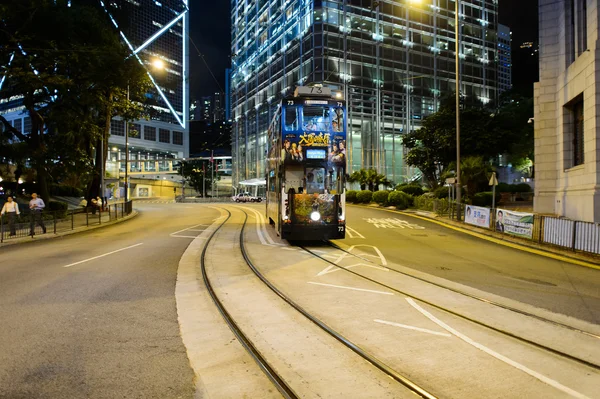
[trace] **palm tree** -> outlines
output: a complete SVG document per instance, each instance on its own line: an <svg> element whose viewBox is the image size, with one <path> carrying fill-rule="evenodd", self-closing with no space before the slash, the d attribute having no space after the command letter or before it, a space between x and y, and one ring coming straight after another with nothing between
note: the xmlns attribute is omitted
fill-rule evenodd
<svg viewBox="0 0 600 399"><path fill-rule="evenodd" d="M361 169L357 171L355 171L349 176L348 181L350 183L359 183L361 190L365 190L367 185L367 172L365 169Z"/></svg>
<svg viewBox="0 0 600 399"><path fill-rule="evenodd" d="M466 157L461 160L461 183L467 186L467 194L470 199L477 191L477 187L487 183L487 178L491 171L491 166L484 161L482 157L469 156L471 157Z"/></svg>
<svg viewBox="0 0 600 399"><path fill-rule="evenodd" d="M380 186L389 187L393 185L392 183L385 175L377 173L375 169L372 168L367 170L363 169L354 172L349 176L348 182L353 183L359 183L362 191L367 188L371 191L378 191Z"/></svg>

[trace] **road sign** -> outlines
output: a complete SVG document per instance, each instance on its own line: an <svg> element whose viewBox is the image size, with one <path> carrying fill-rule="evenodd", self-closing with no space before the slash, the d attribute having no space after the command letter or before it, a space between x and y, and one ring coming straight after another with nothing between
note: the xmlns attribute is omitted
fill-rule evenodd
<svg viewBox="0 0 600 399"><path fill-rule="evenodd" d="M456 182L456 178L447 178L445 182L447 183L445 184L455 184Z"/></svg>
<svg viewBox="0 0 600 399"><path fill-rule="evenodd" d="M494 172L493 172L489 182L489 186L496 186L498 185L498 181L496 177L496 173Z"/></svg>

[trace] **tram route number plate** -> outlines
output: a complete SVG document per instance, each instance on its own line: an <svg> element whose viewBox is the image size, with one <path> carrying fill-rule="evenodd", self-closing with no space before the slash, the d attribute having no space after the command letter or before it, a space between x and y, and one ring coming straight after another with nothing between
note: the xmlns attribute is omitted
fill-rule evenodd
<svg viewBox="0 0 600 399"><path fill-rule="evenodd" d="M344 232L344 228L345 230L344 226L338 226L338 232Z"/></svg>

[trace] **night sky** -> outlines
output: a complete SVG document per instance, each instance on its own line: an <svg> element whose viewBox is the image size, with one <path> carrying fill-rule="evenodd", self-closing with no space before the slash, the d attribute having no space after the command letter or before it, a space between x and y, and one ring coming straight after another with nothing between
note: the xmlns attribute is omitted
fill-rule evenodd
<svg viewBox="0 0 600 399"><path fill-rule="evenodd" d="M190 43L191 82L190 93L192 99L205 95L209 95L220 90L219 85L224 88L225 71L230 65L230 0L198 0L190 2L191 13L190 17L191 33L191 38L205 58L206 62L214 74L219 83L217 84L195 49L194 44ZM510 27L513 33L513 82L515 87L525 92L532 92L532 83L537 80L537 58L531 56L531 50L523 50L519 48L520 44L527 41L538 42L538 0L500 0L499 18L501 23Z"/></svg>

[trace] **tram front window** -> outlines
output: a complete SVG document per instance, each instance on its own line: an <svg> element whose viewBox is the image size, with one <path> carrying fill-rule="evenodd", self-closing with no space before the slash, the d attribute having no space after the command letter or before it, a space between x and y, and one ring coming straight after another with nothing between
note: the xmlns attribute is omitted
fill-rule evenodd
<svg viewBox="0 0 600 399"><path fill-rule="evenodd" d="M330 108L326 106L303 106L303 127L305 131L328 131L330 124Z"/></svg>
<svg viewBox="0 0 600 399"><path fill-rule="evenodd" d="M307 169L306 178L306 192L309 194L325 194L325 168L311 168Z"/></svg>

